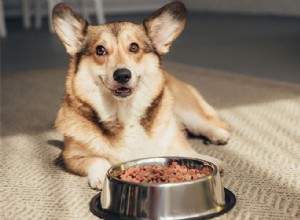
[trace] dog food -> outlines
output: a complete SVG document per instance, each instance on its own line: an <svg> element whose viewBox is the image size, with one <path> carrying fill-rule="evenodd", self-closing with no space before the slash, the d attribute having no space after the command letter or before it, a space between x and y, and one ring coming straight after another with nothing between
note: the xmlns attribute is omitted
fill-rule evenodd
<svg viewBox="0 0 300 220"><path fill-rule="evenodd" d="M167 166L153 165L138 166L130 167L123 171L115 172L113 176L122 180L139 183L173 183L197 179L206 176L212 172L212 168L207 166L203 167L200 171L199 169L188 168L184 165L180 165L176 162L171 162L173 163Z"/></svg>

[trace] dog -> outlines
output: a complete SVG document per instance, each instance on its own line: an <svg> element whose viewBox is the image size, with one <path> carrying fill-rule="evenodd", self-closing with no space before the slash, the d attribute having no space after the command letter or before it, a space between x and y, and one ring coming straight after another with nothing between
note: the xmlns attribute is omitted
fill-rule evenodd
<svg viewBox="0 0 300 220"><path fill-rule="evenodd" d="M77 14L73 10L68 4L60 3L54 7L52 19L55 32L63 43L71 59L66 79L65 92L62 104L58 112L55 124L56 129L64 135L64 147L62 155L66 170L75 174L88 177L89 184L92 188L101 189L107 170L114 164L138 158L165 156L184 156L203 159L213 162L222 169L222 162L215 158L199 154L190 146L183 128L195 135L202 135L206 137L214 144L226 144L230 138L229 125L219 118L213 107L209 105L193 87L179 80L163 69L162 58L169 50L172 43L183 30L186 22L186 8L182 3L174 2L166 5L155 12L140 24L136 24L128 22L115 22L98 25L90 25Z"/></svg>

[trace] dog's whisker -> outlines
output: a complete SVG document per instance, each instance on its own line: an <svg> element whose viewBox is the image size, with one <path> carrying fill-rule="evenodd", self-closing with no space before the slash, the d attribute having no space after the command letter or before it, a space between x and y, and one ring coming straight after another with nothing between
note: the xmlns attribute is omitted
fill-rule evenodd
<svg viewBox="0 0 300 220"><path fill-rule="evenodd" d="M146 98L148 97L150 92L151 92L151 88L143 81L141 79L140 83L137 84L137 89L143 88L143 86L147 87L148 88L147 91L142 90L144 89L139 90L140 94L141 94Z"/></svg>
<svg viewBox="0 0 300 220"><path fill-rule="evenodd" d="M139 81L144 85L151 91L151 89L147 83L142 79Z"/></svg>

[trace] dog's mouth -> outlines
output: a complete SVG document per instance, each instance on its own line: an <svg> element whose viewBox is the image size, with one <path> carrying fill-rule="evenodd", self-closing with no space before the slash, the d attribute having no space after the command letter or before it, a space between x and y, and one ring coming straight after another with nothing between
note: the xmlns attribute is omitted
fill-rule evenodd
<svg viewBox="0 0 300 220"><path fill-rule="evenodd" d="M118 88L114 90L113 89L113 94L116 96L124 98L130 96L132 93L132 89L130 88L124 87L120 87Z"/></svg>

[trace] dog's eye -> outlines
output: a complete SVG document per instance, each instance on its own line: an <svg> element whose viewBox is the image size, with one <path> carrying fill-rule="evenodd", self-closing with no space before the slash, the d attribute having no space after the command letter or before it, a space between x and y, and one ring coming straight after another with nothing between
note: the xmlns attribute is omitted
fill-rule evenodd
<svg viewBox="0 0 300 220"><path fill-rule="evenodd" d="M96 47L96 54L100 56L108 55L107 54L107 52L105 48L101 45L100 45Z"/></svg>
<svg viewBox="0 0 300 220"><path fill-rule="evenodd" d="M137 53L139 51L139 47L138 44L134 43L131 43L130 46L129 51L135 53Z"/></svg>

